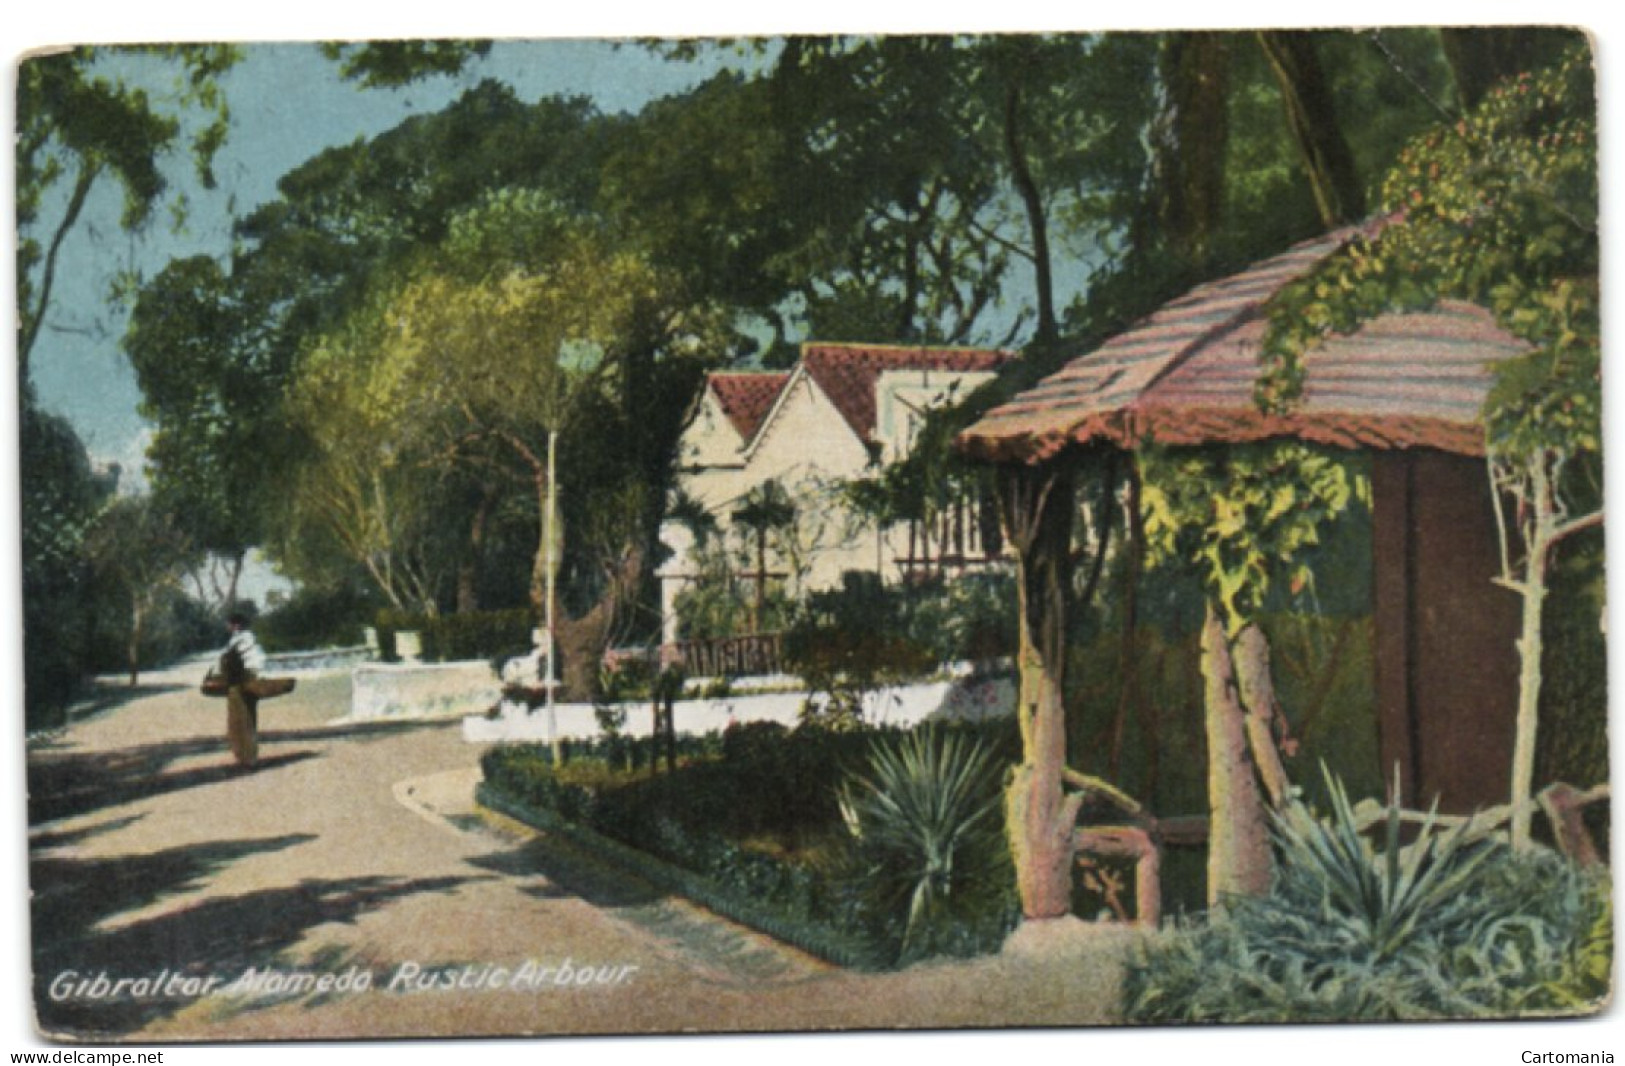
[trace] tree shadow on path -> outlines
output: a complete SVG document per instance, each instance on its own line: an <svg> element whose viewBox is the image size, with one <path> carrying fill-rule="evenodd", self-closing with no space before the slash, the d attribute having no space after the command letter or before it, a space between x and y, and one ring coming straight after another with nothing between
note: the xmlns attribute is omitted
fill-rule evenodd
<svg viewBox="0 0 1625 1066"><path fill-rule="evenodd" d="M263 759L252 770L228 761L167 773L170 764L183 758L218 752L224 755L225 740L213 738L194 738L113 751L32 756L27 765L29 823L35 826L170 792L221 782L248 774L264 773L318 756L316 751L283 752Z"/></svg>
<svg viewBox="0 0 1625 1066"><path fill-rule="evenodd" d="M34 968L35 995L40 1026L46 1032L86 1039L121 1037L187 1007L195 999L181 995L52 998L53 981L60 997L68 970L87 978L149 977L167 971L194 977L217 977L216 990L236 981L249 967L289 969L277 957L318 925L354 922L358 917L407 896L428 892L449 892L471 879L466 877L407 878L372 876L337 879L304 879L292 885L203 901L110 930L94 928L95 916L109 907L121 912L140 902L178 891L220 865L255 852L291 846L307 838L292 836L258 841L217 842L145 856L62 864L50 874L68 883L114 884L113 889L80 888L78 900L36 902Z"/></svg>

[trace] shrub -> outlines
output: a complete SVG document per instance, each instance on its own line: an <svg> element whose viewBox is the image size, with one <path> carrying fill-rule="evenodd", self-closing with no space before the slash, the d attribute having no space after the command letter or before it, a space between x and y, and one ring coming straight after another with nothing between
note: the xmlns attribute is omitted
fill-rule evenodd
<svg viewBox="0 0 1625 1066"><path fill-rule="evenodd" d="M280 652L310 650L328 647L353 647L363 643L363 622L375 613L368 594L362 590L346 586L334 589L298 588L284 601L255 620L254 629L257 637L268 652Z"/></svg>
<svg viewBox="0 0 1625 1066"><path fill-rule="evenodd" d="M1013 881L994 817L990 823L997 853L988 863L978 849L955 850L946 907L931 909L931 921L909 934L907 899L899 910L895 897L877 890L865 870L884 858L881 847L854 846L843 824L836 792L845 778L870 755L876 733L842 733L805 726L792 730L770 723L751 723L704 737L679 736L679 769L674 775L627 771L623 745L647 746L648 741L614 737L568 745L566 766L555 774L547 747L531 745L494 747L481 761L491 791L554 815L703 878L707 892L747 901L752 914L764 910L778 917L760 927L779 937L779 918L809 935L792 942L859 941L864 959L879 965L933 953L967 954L997 947L1015 914ZM1011 720L950 727L954 751L977 751L980 768L968 776L997 786L998 765L1015 750Z"/></svg>
<svg viewBox="0 0 1625 1066"><path fill-rule="evenodd" d="M1597 960L1612 953L1611 932L1603 932L1608 896L1606 877L1582 872L1550 851L1516 856L1499 840L1476 838L1465 827L1441 835L1430 819L1409 845L1401 843L1397 806L1389 805L1380 852L1358 833L1341 785L1327 775L1333 818L1324 822L1300 810L1278 821L1275 833L1283 856L1276 884L1266 898L1235 900L1204 924L1176 932L1147 948L1131 967L1125 985L1126 1014L1131 1021L1232 1022L1497 1017L1527 1012L1593 1010L1607 987Z"/></svg>
<svg viewBox="0 0 1625 1066"><path fill-rule="evenodd" d="M787 667L801 678L809 692L826 696L823 715L833 727L848 728L861 722L861 705L864 695L884 685L895 684L930 673L938 663L933 649L907 636L907 625L900 594L883 586L875 575L851 571L844 574L842 589L810 595L785 636L784 653Z"/></svg>
<svg viewBox="0 0 1625 1066"><path fill-rule="evenodd" d="M912 641L929 648L937 661L983 661L1015 654L1018 633L1017 594L1013 572L989 571L897 589L903 600L902 609Z"/></svg>

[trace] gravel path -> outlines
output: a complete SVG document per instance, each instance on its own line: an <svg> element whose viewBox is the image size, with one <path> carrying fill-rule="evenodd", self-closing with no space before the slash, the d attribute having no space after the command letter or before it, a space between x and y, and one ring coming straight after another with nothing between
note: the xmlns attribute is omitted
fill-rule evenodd
<svg viewBox="0 0 1625 1066"><path fill-rule="evenodd" d="M30 837L36 1007L43 1031L57 1036L158 1041L457 1035L1103 1024L1112 1021L1124 936L1080 925L1022 931L1002 956L874 975L845 972L664 893L579 849L473 808L479 749L462 742L456 723L357 726L332 721L349 705L348 676L308 678L294 694L261 704L261 766L236 770L224 745L224 703L195 693L201 665L146 677L138 690L107 689L106 706L56 737L37 738L29 747Z"/></svg>

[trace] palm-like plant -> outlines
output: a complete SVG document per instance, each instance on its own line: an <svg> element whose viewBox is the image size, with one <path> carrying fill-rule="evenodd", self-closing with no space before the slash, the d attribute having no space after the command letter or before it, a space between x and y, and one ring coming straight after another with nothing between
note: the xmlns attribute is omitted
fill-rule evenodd
<svg viewBox="0 0 1625 1066"><path fill-rule="evenodd" d="M999 840L997 772L991 750L958 734L924 728L895 738L877 740L870 750L868 773L852 775L838 788L837 799L846 825L870 860L866 874L878 880L893 898L908 898L902 954L906 958L915 953L927 928L941 913L955 887L996 859Z"/></svg>

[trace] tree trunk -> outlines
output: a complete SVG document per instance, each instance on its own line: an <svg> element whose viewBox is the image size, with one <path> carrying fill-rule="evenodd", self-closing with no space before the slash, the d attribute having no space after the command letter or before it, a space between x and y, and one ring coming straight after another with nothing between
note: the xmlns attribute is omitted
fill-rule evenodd
<svg viewBox="0 0 1625 1066"><path fill-rule="evenodd" d="M1274 685L1269 644L1262 630L1255 624L1249 622L1233 640L1233 660L1251 756L1272 807L1281 809L1291 796L1291 786L1275 742L1276 721L1280 708Z"/></svg>
<svg viewBox="0 0 1625 1066"><path fill-rule="evenodd" d="M1290 130L1306 171L1322 224L1329 229L1359 219L1364 213L1363 192L1356 173L1354 160L1337 118L1332 91L1314 46L1313 36L1305 32L1258 31L1257 38L1280 88Z"/></svg>
<svg viewBox="0 0 1625 1066"><path fill-rule="evenodd" d="M752 634L761 633L765 606L765 586L767 578L766 551L766 528L756 531L756 564L755 585L750 622Z"/></svg>
<svg viewBox="0 0 1625 1066"><path fill-rule="evenodd" d="M1012 180L1027 214L1032 244L1037 310L1037 325L1032 344L1044 350L1052 348L1058 339L1058 326L1054 308L1052 269L1045 208L1042 195L1027 158L1020 131L1021 84L1019 71L1011 71L1005 101L1005 143Z"/></svg>
<svg viewBox="0 0 1625 1066"><path fill-rule="evenodd" d="M1007 829L1024 915L1030 919L1056 918L1071 911L1073 833L1083 794L1064 795L1061 778L1066 764L1066 735L1063 697L1067 598L1071 583L1071 526L1074 507L1071 472L1053 465L1042 469L1002 468L1000 497L1006 537L1017 550L1020 688L1017 711L1023 745L1023 757L1006 790Z"/></svg>
<svg viewBox="0 0 1625 1066"><path fill-rule="evenodd" d="M241 549L232 558L225 601L229 610L236 609L238 602L237 597L239 584L244 565L247 549Z"/></svg>
<svg viewBox="0 0 1625 1066"><path fill-rule="evenodd" d="M1114 781L1119 780L1126 722L1130 708L1144 713L1139 666L1142 655L1138 630L1138 588L1144 565L1145 543L1138 468L1134 456L1130 454L1127 469L1125 515L1128 527L1127 559L1123 590L1123 613L1119 650L1119 695L1111 726L1107 777ZM1148 746L1155 742L1148 737ZM1152 793L1147 785L1147 796Z"/></svg>
<svg viewBox="0 0 1625 1066"><path fill-rule="evenodd" d="M145 613L143 605L138 597L132 609L131 630L127 648L127 661L129 669L129 687L137 687L139 679L139 652Z"/></svg>
<svg viewBox="0 0 1625 1066"><path fill-rule="evenodd" d="M20 308L20 325L18 333L18 363L19 383L23 388L29 385L31 351L37 341L52 298L59 254L67 234L75 225L100 173L101 164L86 161L81 163L68 206L53 236L44 259L33 308Z"/></svg>
<svg viewBox="0 0 1625 1066"><path fill-rule="evenodd" d="M1208 749L1210 821L1207 899L1210 907L1221 907L1227 897L1264 895L1271 885L1272 863L1264 806L1248 749L1247 729L1230 644L1219 610L1209 603L1202 633L1202 665L1205 682L1205 712Z"/></svg>
<svg viewBox="0 0 1625 1066"><path fill-rule="evenodd" d="M489 495L482 495L471 523L468 553L458 568L455 610L459 613L471 613L479 610L478 577L486 526L493 500Z"/></svg>
<svg viewBox="0 0 1625 1066"><path fill-rule="evenodd" d="M1231 35L1211 32L1180 32L1167 35L1162 58L1162 76L1166 91L1166 110L1162 119L1156 165L1163 226L1173 251L1198 272L1211 253L1221 218L1228 133L1227 114Z"/></svg>
<svg viewBox="0 0 1625 1066"><path fill-rule="evenodd" d="M1517 646L1520 659L1519 690L1516 718L1510 801L1513 809L1509 824L1513 850L1526 850L1530 845L1534 767L1537 740L1543 652L1542 615L1547 589L1547 571L1555 524L1552 492L1545 454L1538 454L1529 461L1528 477L1533 514L1529 520L1523 578L1519 590L1523 598L1521 628Z"/></svg>
<svg viewBox="0 0 1625 1066"><path fill-rule="evenodd" d="M561 615L556 619L557 641L562 668L562 697L567 700L588 701L598 692L598 670L615 624L627 600L635 591L642 576L642 552L630 548L613 574L603 595L590 611L574 619Z"/></svg>

